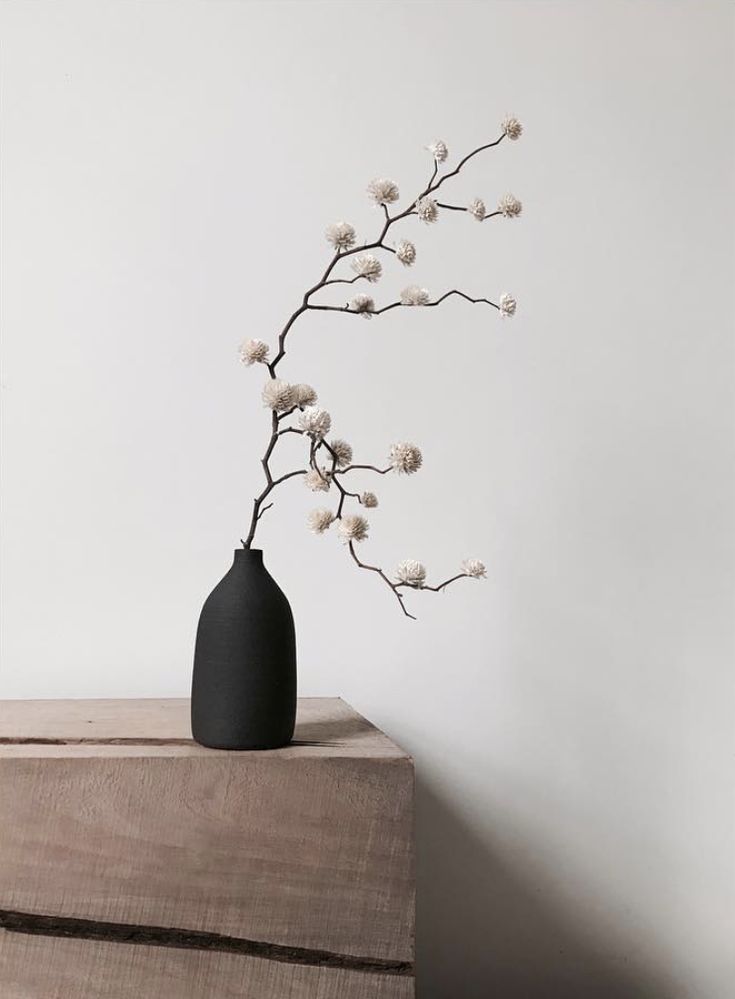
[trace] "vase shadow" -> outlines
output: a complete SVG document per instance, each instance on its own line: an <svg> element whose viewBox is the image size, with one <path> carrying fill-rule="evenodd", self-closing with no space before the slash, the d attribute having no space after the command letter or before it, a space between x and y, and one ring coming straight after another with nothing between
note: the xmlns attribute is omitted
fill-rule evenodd
<svg viewBox="0 0 735 999"><path fill-rule="evenodd" d="M628 955L615 954L601 927L598 932L561 901L541 892L515 861L487 843L420 777L417 783L417 935L418 999L628 999L672 999L675 995L663 971L640 964Z"/></svg>

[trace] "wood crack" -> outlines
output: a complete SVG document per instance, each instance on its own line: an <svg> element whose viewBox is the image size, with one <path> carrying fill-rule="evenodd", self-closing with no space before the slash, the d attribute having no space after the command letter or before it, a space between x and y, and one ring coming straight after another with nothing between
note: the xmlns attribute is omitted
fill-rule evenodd
<svg viewBox="0 0 735 999"><path fill-rule="evenodd" d="M413 962L389 960L345 954L324 950L278 944L202 931L102 921L0 909L0 929L15 933L139 945L219 952L253 957L283 963L342 969L358 972L400 976L414 976Z"/></svg>

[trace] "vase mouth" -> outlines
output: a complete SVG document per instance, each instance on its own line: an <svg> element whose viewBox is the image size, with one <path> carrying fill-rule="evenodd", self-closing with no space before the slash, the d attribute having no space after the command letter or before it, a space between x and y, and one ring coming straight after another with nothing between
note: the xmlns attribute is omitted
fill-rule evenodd
<svg viewBox="0 0 735 999"><path fill-rule="evenodd" d="M263 554L262 549L251 549L239 548L234 550L234 557L235 561L246 559L250 559L262 562Z"/></svg>

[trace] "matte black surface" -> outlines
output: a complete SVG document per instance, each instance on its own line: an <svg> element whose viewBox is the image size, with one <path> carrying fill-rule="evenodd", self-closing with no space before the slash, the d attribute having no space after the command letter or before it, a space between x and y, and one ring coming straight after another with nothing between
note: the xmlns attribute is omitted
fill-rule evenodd
<svg viewBox="0 0 735 999"><path fill-rule="evenodd" d="M202 745L222 749L270 749L288 744L293 736L296 710L296 649L293 616L287 599L264 566L261 550L237 549L232 567L206 600L200 616L195 647L191 710L193 738Z"/></svg>

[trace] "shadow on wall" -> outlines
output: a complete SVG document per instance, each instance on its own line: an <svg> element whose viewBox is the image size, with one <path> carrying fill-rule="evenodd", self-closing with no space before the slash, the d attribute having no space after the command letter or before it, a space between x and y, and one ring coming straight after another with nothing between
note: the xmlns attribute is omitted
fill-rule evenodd
<svg viewBox="0 0 735 999"><path fill-rule="evenodd" d="M417 924L418 999L610 999L673 999L671 988L650 969L609 955L609 944L601 938L596 948L593 929L587 925L575 932L573 914L561 901L557 909L552 898L540 895L522 871L482 842L476 833L463 822L432 789L419 779L416 790L418 877Z"/></svg>

